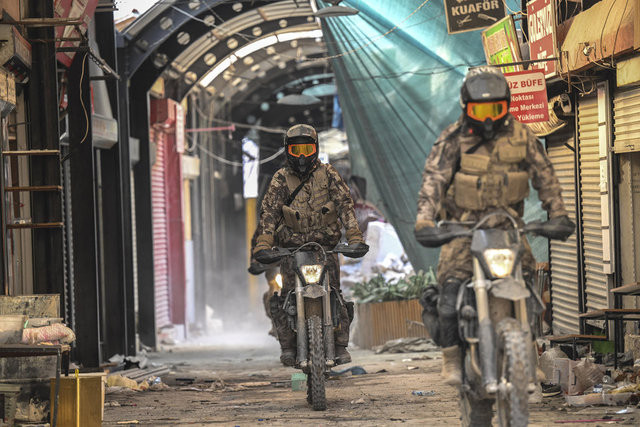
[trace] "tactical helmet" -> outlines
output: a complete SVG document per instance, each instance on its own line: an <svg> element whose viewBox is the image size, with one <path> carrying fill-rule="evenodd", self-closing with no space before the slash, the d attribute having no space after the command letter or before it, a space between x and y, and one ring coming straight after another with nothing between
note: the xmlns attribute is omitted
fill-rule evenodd
<svg viewBox="0 0 640 427"><path fill-rule="evenodd" d="M508 114L510 102L510 90L507 80L498 68L490 66L483 66L470 69L465 78L461 87L460 104L463 110L465 123L486 140L492 138L504 123Z"/></svg>
<svg viewBox="0 0 640 427"><path fill-rule="evenodd" d="M297 173L301 175L306 175L312 168L318 157L318 139L316 131L313 127L305 124L299 124L291 127L286 133L284 140L288 165Z"/></svg>

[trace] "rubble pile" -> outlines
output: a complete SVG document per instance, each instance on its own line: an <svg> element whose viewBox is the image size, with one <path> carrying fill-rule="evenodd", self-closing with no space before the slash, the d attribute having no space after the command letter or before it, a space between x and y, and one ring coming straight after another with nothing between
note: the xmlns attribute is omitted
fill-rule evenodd
<svg viewBox="0 0 640 427"><path fill-rule="evenodd" d="M640 399L640 359L634 361L631 353L619 356L619 369L614 369L608 362L613 365L613 357L608 355L601 358L604 363L596 363L596 359L590 355L586 355L578 360L572 360L556 347L544 352L540 358L540 367L549 382L560 386L566 402L570 406L579 407L597 405L606 405L613 406L617 405L636 404Z"/></svg>

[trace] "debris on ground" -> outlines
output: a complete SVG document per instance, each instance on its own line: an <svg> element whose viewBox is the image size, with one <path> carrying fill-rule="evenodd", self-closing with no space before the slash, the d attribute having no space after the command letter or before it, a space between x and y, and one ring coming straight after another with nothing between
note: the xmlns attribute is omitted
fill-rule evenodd
<svg viewBox="0 0 640 427"><path fill-rule="evenodd" d="M419 396L434 396L436 395L435 391L412 391L412 395Z"/></svg>
<svg viewBox="0 0 640 427"><path fill-rule="evenodd" d="M355 400L351 401L351 404L364 404L365 402L364 398L362 398Z"/></svg>
<svg viewBox="0 0 640 427"><path fill-rule="evenodd" d="M383 346L374 347L375 354L386 353L404 353L427 352L441 350L431 339L422 337L412 337L408 338L401 338L388 341Z"/></svg>
<svg viewBox="0 0 640 427"><path fill-rule="evenodd" d="M553 347L543 352L539 359L538 365L545 375L547 380L551 381L553 379L554 371L554 361L557 359L568 359L568 355L563 352L559 347Z"/></svg>
<svg viewBox="0 0 640 427"><path fill-rule="evenodd" d="M367 372L363 367L359 366L354 366L346 368L336 371L330 371L329 375L334 376L341 376L346 374L347 373L351 372L352 375L363 375L367 374Z"/></svg>

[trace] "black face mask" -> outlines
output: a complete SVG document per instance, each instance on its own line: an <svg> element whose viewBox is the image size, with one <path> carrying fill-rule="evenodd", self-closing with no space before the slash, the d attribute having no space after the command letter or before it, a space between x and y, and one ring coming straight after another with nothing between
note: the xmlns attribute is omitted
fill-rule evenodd
<svg viewBox="0 0 640 427"><path fill-rule="evenodd" d="M465 121L468 127L472 129L474 134L480 136L484 140L490 140L494 138L499 129L501 129L505 121L505 118L495 121L487 119L483 122L479 122L475 120L471 119L465 115Z"/></svg>
<svg viewBox="0 0 640 427"><path fill-rule="evenodd" d="M306 175L310 172L313 167L317 158L316 154L307 157L303 155L299 157L294 157L287 154L287 160L290 167L298 174L302 176Z"/></svg>

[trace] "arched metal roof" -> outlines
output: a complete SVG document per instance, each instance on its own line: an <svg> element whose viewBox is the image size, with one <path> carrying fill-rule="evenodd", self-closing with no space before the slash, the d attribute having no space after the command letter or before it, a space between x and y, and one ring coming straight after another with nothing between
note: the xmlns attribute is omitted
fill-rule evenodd
<svg viewBox="0 0 640 427"><path fill-rule="evenodd" d="M306 58L325 55L326 45L313 39L297 39L311 31L320 32L320 27L313 16L309 1L301 0L234 2L223 0L182 0L171 2L163 1L154 6L124 30L128 74L135 83L150 87L161 74L166 77L167 94L178 101L195 87L204 87L196 84L218 66L233 65L229 71L219 73L209 91L225 95L248 89L243 80L261 79L267 71L276 66L281 68L296 65L296 71L304 75L304 67L299 67L297 62L304 62ZM243 54L253 46L278 40L266 49L257 50L249 55Z"/></svg>

